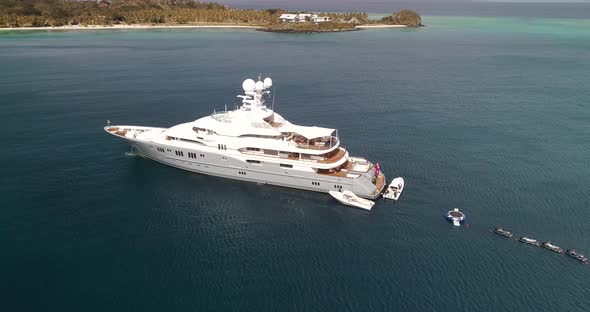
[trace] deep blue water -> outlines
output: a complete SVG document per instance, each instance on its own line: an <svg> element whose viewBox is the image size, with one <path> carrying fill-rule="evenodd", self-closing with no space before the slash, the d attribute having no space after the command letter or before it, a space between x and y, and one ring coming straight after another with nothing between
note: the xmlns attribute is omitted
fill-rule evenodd
<svg viewBox="0 0 590 312"><path fill-rule="evenodd" d="M590 311L590 268L564 256L495 236L488 231L496 225L590 255L590 157L590 88L590 34L584 23L538 19L512 28L505 26L519 21L433 19L426 28L309 35L272 34L253 31L187 30L56 32L0 32L0 115L2 122L0 241L1 311L205 311L209 310L256 311L399 311ZM234 105L243 78L271 75L277 88L276 110L295 123L335 127L352 155L364 156L379 163L388 177L405 176L407 188L397 204L380 200L370 213L341 206L327 195L245 183L188 173L140 158L126 156L127 146L101 130L107 118L116 123L170 126ZM453 206L467 212L469 228L452 228L442 217Z"/></svg>

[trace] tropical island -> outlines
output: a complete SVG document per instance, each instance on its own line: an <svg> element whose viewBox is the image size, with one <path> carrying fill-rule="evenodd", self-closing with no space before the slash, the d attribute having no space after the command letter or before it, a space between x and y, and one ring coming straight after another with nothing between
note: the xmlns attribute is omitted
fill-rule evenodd
<svg viewBox="0 0 590 312"><path fill-rule="evenodd" d="M76 29L110 27L114 28L159 27L246 27L275 32L320 32L347 31L375 27L422 27L420 15L412 11L402 10L380 20L369 20L368 15L360 12L338 13L324 13L290 12L277 8L257 10L253 9L238 9L212 2L201 2L190 0L6 0L0 2L0 28L10 29L25 28L78 28Z"/></svg>

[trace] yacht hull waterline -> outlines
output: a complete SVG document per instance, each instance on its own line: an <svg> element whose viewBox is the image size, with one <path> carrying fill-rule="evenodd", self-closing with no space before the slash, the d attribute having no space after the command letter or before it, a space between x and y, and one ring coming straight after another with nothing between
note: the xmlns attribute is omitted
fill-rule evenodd
<svg viewBox="0 0 590 312"><path fill-rule="evenodd" d="M386 184L385 176L374 164L363 158L349 156L348 151L340 146L340 139L334 129L294 125L264 105L264 95L268 94L272 81L267 78L262 82L249 79L242 83L246 96L241 95L243 106L233 111L224 111L200 118L194 121L167 128L121 125L107 125L104 129L107 133L123 139L131 146L135 154L176 168L202 174L238 180L325 193L344 189L351 190L360 197L374 199L378 197Z"/></svg>

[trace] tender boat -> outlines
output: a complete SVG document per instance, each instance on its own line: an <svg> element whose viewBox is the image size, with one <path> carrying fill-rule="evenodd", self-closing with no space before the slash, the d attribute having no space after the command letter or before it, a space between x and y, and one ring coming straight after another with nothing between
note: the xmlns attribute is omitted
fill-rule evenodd
<svg viewBox="0 0 590 312"><path fill-rule="evenodd" d="M465 214L458 209L459 208L454 208L454 209L448 212L446 218L449 222L453 223L454 226L460 226L460 223L463 223L465 219Z"/></svg>
<svg viewBox="0 0 590 312"><path fill-rule="evenodd" d="M497 234L508 238L512 238L513 237L513 233L509 231L505 230L501 228L496 228L492 231Z"/></svg>
<svg viewBox="0 0 590 312"><path fill-rule="evenodd" d="M572 249L568 249L567 251L566 249L566 255L567 255L576 259L581 262L586 263L588 262L587 257L579 253Z"/></svg>
<svg viewBox="0 0 590 312"><path fill-rule="evenodd" d="M383 198L387 199L391 199L395 201L397 201L401 195L405 185L404 180L402 177L398 177L394 179L391 182L383 195Z"/></svg>
<svg viewBox="0 0 590 312"><path fill-rule="evenodd" d="M561 247L554 245L549 242L543 242L541 245L542 247L552 251L555 252L559 253L563 253L563 249Z"/></svg>
<svg viewBox="0 0 590 312"><path fill-rule="evenodd" d="M526 237L522 237L518 238L518 242L519 240L520 242L536 246L540 246L540 243L535 239L529 238L525 236Z"/></svg>
<svg viewBox="0 0 590 312"><path fill-rule="evenodd" d="M371 210L374 204L373 201L361 198L349 190L345 190L341 192L337 191L329 191L330 195L343 204L363 209L367 210Z"/></svg>

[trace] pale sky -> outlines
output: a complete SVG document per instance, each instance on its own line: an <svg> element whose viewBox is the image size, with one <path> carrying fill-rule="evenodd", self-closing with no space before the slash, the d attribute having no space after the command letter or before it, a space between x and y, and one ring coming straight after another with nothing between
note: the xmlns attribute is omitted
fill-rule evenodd
<svg viewBox="0 0 590 312"><path fill-rule="evenodd" d="M418 4L444 5L444 3L474 3L483 2L522 3L590 3L590 0L217 0L217 2L242 6L247 6L248 4L257 5L270 5L279 6L283 5L287 6L312 4L317 5L323 5L338 6L338 4L355 5L360 7L364 6L381 5L390 5L394 6Z"/></svg>
<svg viewBox="0 0 590 312"><path fill-rule="evenodd" d="M590 0L353 0L359 4L366 3L380 3L385 4L389 3L394 4L418 2L431 3L458 2L496 2L519 3L582 3L586 2L590 4ZM259 3L296 4L307 1L303 0L234 0L221 0L221 2L238 4ZM354 1L340 0L315 0L314 3L321 4L325 3L328 4L334 4L340 2L352 2Z"/></svg>
<svg viewBox="0 0 590 312"><path fill-rule="evenodd" d="M254 5L285 6L295 6L314 5L319 6L324 5L337 7L341 4L348 6L354 5L360 7L366 6L383 5L400 6L417 4L442 5L446 3L491 3L495 2L508 3L557 3L590 3L590 0L216 0L217 2L242 6L246 6L250 4Z"/></svg>

